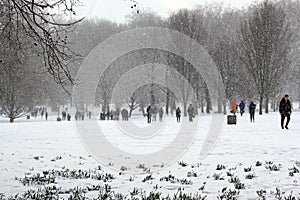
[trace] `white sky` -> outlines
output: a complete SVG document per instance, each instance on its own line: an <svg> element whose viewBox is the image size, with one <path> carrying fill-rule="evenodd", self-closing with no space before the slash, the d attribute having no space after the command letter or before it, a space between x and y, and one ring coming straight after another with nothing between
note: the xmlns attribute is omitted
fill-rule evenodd
<svg viewBox="0 0 300 200"><path fill-rule="evenodd" d="M131 7L134 3L130 0L82 0L84 6L76 9L78 16L84 16L90 18L96 17L109 19L116 22L125 22L126 16L130 14L132 11ZM156 12L160 15L164 17L168 16L169 12L175 11L181 8L193 8L197 4L203 5L214 2L222 3L225 5L229 5L234 8L238 8L245 7L258 0L134 0L138 2L138 8L141 10L151 10Z"/></svg>

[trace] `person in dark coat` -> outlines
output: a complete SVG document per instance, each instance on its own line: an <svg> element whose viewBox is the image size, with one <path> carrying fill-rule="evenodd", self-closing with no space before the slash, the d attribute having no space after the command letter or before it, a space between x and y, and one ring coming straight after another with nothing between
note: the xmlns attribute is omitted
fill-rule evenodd
<svg viewBox="0 0 300 200"><path fill-rule="evenodd" d="M180 108L178 107L176 110L176 116L177 122L180 122L181 112Z"/></svg>
<svg viewBox="0 0 300 200"><path fill-rule="evenodd" d="M75 114L75 119L76 121L79 120L79 112L77 110Z"/></svg>
<svg viewBox="0 0 300 200"><path fill-rule="evenodd" d="M100 114L100 120L105 120L105 115L102 111Z"/></svg>
<svg viewBox="0 0 300 200"><path fill-rule="evenodd" d="M70 121L71 120L71 116L68 112L67 117L67 121Z"/></svg>
<svg viewBox="0 0 300 200"><path fill-rule="evenodd" d="M279 110L281 117L281 126L283 130L285 126L286 130L287 128L288 130L288 125L290 121L291 109L291 104L289 100L289 95L286 94L282 99L280 102L279 109ZM285 125L284 127L284 121L286 116L287 118L287 120Z"/></svg>
<svg viewBox="0 0 300 200"><path fill-rule="evenodd" d="M254 118L256 106L256 104L255 104L251 101L250 105L249 105L250 119L251 122L254 122Z"/></svg>
<svg viewBox="0 0 300 200"><path fill-rule="evenodd" d="M121 110L122 121L125 121L125 108Z"/></svg>
<svg viewBox="0 0 300 200"><path fill-rule="evenodd" d="M113 120L113 111L111 110L109 114L110 116L110 120Z"/></svg>
<svg viewBox="0 0 300 200"><path fill-rule="evenodd" d="M128 117L129 113L127 109L125 109L124 116L124 120L127 121L128 121Z"/></svg>
<svg viewBox="0 0 300 200"><path fill-rule="evenodd" d="M122 120L123 121L128 121L128 110L124 108L124 110L123 108L121 112Z"/></svg>
<svg viewBox="0 0 300 200"><path fill-rule="evenodd" d="M241 117L243 115L245 107L245 104L242 100L239 105Z"/></svg>
<svg viewBox="0 0 300 200"><path fill-rule="evenodd" d="M46 111L45 116L46 122L48 118L48 111L47 113Z"/></svg>
<svg viewBox="0 0 300 200"><path fill-rule="evenodd" d="M110 118L110 114L109 109L106 114L107 120L111 119Z"/></svg>
<svg viewBox="0 0 300 200"><path fill-rule="evenodd" d="M44 112L44 110L42 110L41 113L41 118L43 118Z"/></svg>
<svg viewBox="0 0 300 200"><path fill-rule="evenodd" d="M147 108L146 113L147 111L147 122L150 123L151 123L151 108L150 104Z"/></svg>
<svg viewBox="0 0 300 200"><path fill-rule="evenodd" d="M62 120L66 120L66 112L64 111L62 111Z"/></svg>
<svg viewBox="0 0 300 200"><path fill-rule="evenodd" d="M194 113L194 109L192 105L193 104L190 104L187 111L189 116L189 121L192 122L193 121Z"/></svg>
<svg viewBox="0 0 300 200"><path fill-rule="evenodd" d="M84 114L85 116L84 112L81 112L80 115L83 122L84 120Z"/></svg>

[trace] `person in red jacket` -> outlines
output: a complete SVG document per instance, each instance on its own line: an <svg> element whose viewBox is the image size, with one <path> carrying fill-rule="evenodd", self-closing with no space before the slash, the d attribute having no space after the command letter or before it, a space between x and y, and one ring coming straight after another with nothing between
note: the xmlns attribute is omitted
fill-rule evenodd
<svg viewBox="0 0 300 200"><path fill-rule="evenodd" d="M237 110L237 105L235 99L232 105L232 109L231 111L235 116L235 114Z"/></svg>
<svg viewBox="0 0 300 200"><path fill-rule="evenodd" d="M111 109L110 114L110 119L113 120L113 111Z"/></svg>

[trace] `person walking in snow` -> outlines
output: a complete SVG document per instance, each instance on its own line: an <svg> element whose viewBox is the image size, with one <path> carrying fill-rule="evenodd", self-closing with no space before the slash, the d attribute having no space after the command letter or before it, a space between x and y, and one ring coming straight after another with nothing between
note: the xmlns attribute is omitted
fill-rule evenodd
<svg viewBox="0 0 300 200"><path fill-rule="evenodd" d="M109 109L106 114L107 120L111 119L110 118L110 114Z"/></svg>
<svg viewBox="0 0 300 200"><path fill-rule="evenodd" d="M180 108L178 107L176 110L176 116L177 122L180 122L181 112Z"/></svg>
<svg viewBox="0 0 300 200"><path fill-rule="evenodd" d="M249 105L250 119L251 122L254 122L254 118L256 106L256 104L255 104L251 101L250 105Z"/></svg>
<svg viewBox="0 0 300 200"><path fill-rule="evenodd" d="M232 108L230 112L234 114L234 116L237 110L237 105L235 99L232 104Z"/></svg>
<svg viewBox="0 0 300 200"><path fill-rule="evenodd" d="M280 102L279 109L279 110L281 117L281 128L284 129L284 128L288 129L288 125L290 121L291 109L291 104L289 100L289 95L286 94L282 99ZM287 120L285 126L284 125L285 117L287 117Z"/></svg>
<svg viewBox="0 0 300 200"><path fill-rule="evenodd" d="M192 105L193 104L190 104L187 111L189 116L189 121L192 122L193 121L194 113L194 109Z"/></svg>
<svg viewBox="0 0 300 200"><path fill-rule="evenodd" d="M241 117L243 115L245 107L245 104L242 100L239 105Z"/></svg>
<svg viewBox="0 0 300 200"><path fill-rule="evenodd" d="M110 114L110 120L113 120L113 111L111 110L109 114Z"/></svg>
<svg viewBox="0 0 300 200"><path fill-rule="evenodd" d="M66 112L64 111L62 111L62 120L66 120Z"/></svg>
<svg viewBox="0 0 300 200"><path fill-rule="evenodd" d="M48 111L47 113L46 111L45 116L46 122L48 118Z"/></svg>
<svg viewBox="0 0 300 200"><path fill-rule="evenodd" d="M70 121L71 120L71 116L68 112L67 117L67 121Z"/></svg>
<svg viewBox="0 0 300 200"><path fill-rule="evenodd" d="M160 107L159 112L159 121L162 122L163 114L164 112L162 107Z"/></svg>
<svg viewBox="0 0 300 200"><path fill-rule="evenodd" d="M147 122L150 123L151 123L151 108L150 104L147 108L146 113L147 111Z"/></svg>
<svg viewBox="0 0 300 200"><path fill-rule="evenodd" d="M129 112L126 108L124 114L124 120L127 121L128 121Z"/></svg>
<svg viewBox="0 0 300 200"><path fill-rule="evenodd" d="M121 112L122 120L123 121L128 121L128 110L124 108L124 110L123 108Z"/></svg>
<svg viewBox="0 0 300 200"><path fill-rule="evenodd" d="M122 121L125 121L125 108L121 110L121 113Z"/></svg>

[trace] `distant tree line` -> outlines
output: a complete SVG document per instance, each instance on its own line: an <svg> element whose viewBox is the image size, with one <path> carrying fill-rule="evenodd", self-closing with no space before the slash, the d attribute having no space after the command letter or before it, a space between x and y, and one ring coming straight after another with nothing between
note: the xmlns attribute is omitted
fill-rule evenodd
<svg viewBox="0 0 300 200"><path fill-rule="evenodd" d="M46 104L55 106L72 103L71 96L64 91L71 91L71 86L77 71L85 56L102 41L120 32L139 27L160 27L172 29L185 34L197 41L206 49L217 66L222 77L225 88L226 102L218 102L217 111L225 113L233 100L255 101L259 103L259 113L269 112L269 104L275 110L279 100L283 93L289 93L293 101L300 101L300 69L299 65L300 23L300 1L285 0L273 1L266 0L252 5L246 9L240 10L233 9L217 4L212 4L205 6L196 6L192 10L183 9L173 13L169 17L164 19L155 13L141 10L128 16L126 23L119 24L103 19L88 19L69 22L52 10L55 4L49 4L37 3L31 4L24 0L0 0L0 29L1 33L0 44L0 78L1 110L12 119L30 111L36 105ZM142 109L149 104L157 104L164 105L167 115L179 102L183 107L185 116L187 104L191 103L202 112L212 112L214 99L210 99L209 91L204 80L191 64L181 57L165 51L152 49L142 49L122 56L115 61L101 78L97 89L96 104L101 105L104 113L108 109L113 88L120 77L134 67L146 63L154 63L149 72L149 76L156 67L157 63L161 63L174 69L182 75L178 78L173 71L164 71L166 77L176 77L181 96L177 96L167 88L154 83L146 85L134 92L131 98L123 101L133 110L138 108ZM64 12L75 12L74 7L64 1L58 1L65 5ZM183 79L188 80L195 93L191 93ZM59 86L55 83L61 84L63 89ZM49 77L49 72L54 78Z"/></svg>

